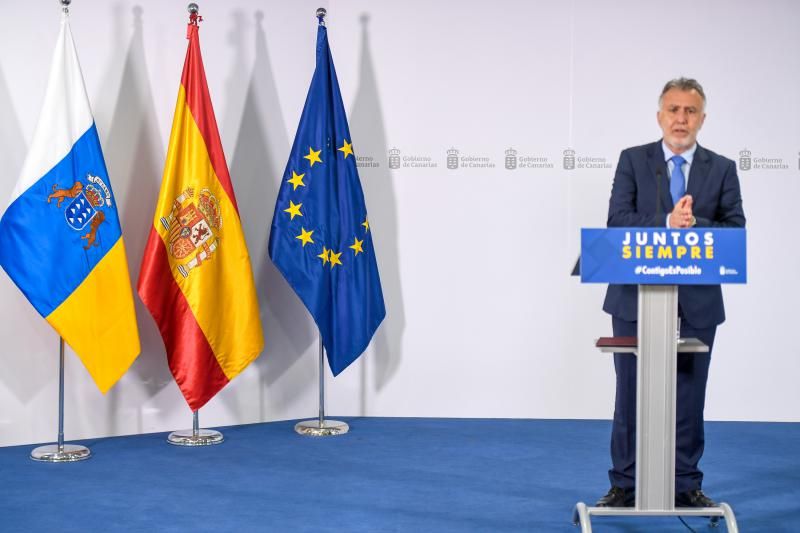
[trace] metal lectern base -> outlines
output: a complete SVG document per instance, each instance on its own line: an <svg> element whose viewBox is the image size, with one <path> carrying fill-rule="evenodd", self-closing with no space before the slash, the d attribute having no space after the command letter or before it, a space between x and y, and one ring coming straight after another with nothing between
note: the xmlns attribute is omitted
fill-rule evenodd
<svg viewBox="0 0 800 533"><path fill-rule="evenodd" d="M81 445L65 444L61 446L53 444L38 447L33 450L30 455L31 459L42 462L58 463L63 462L72 462L81 461L89 458L92 455L89 449Z"/></svg>
<svg viewBox="0 0 800 533"><path fill-rule="evenodd" d="M318 419L300 421L295 426L295 431L301 435L317 437L322 437L340 435L347 433L350 429L346 422L328 419L323 420L321 424Z"/></svg>
<svg viewBox="0 0 800 533"><path fill-rule="evenodd" d="M682 517L687 516L710 517L710 527L717 527L721 518L724 518L729 533L738 533L738 526L732 508L726 503L720 503L718 507L698 508L679 508L660 510L640 510L632 508L589 507L580 501L576 506L573 515L573 525L580 525L582 533L592 533L591 516L671 516Z"/></svg>

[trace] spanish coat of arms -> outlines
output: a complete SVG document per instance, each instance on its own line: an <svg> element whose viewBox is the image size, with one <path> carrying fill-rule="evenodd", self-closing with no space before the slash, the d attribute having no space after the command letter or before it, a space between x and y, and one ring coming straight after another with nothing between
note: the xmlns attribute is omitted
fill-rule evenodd
<svg viewBox="0 0 800 533"><path fill-rule="evenodd" d="M176 269L186 279L192 270L200 266L203 262L211 259L213 254L219 246L219 231L222 226L222 219L219 207L219 202L209 189L202 189L197 197L193 188L187 188L174 201L169 215L160 219L161 224L168 232L167 241L167 249L172 258L178 263Z"/></svg>

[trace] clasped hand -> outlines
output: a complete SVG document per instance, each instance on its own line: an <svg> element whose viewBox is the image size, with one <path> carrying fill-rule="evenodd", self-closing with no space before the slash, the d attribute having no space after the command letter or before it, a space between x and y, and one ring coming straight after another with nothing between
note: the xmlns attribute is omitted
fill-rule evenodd
<svg viewBox="0 0 800 533"><path fill-rule="evenodd" d="M684 195L678 202L669 216L669 226L672 228L687 228L692 227L694 218L692 211L692 199L691 195Z"/></svg>

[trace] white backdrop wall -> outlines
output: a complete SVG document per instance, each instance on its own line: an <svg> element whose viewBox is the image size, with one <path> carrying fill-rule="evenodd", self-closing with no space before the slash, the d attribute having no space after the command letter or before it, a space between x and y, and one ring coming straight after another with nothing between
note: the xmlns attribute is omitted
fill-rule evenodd
<svg viewBox="0 0 800 533"><path fill-rule="evenodd" d="M749 154L753 169L740 171L749 235L749 284L725 289L728 320L718 331L708 391L707 418L718 420L800 421L800 351L795 340L800 260L795 229L800 145L800 4L792 1L676 1L666 8L662 2L530 1L511 2L204 1L201 43L212 96L254 266L267 344L263 355L201 411L202 424L212 426L315 416L317 398L317 346L315 329L305 310L267 258L266 245L274 201L314 67L315 8L327 7L330 39L361 170L387 306L387 318L364 357L333 381L328 375L328 412L339 415L454 417L610 418L613 407L613 364L593 348L593 338L610 333L610 320L601 310L604 286L582 285L567 275L578 252L579 227L604 226L613 172L620 149L660 138L655 116L658 92L667 79L684 74L699 79L708 93L708 117L699 142L736 160ZM185 51L186 2L74 0L71 23L122 220L132 278L135 283L158 189ZM106 397L99 393L77 358L68 349L66 415L67 439L179 429L189 425L191 415L169 373L157 328L136 298L143 351L129 372ZM3 273L0 277L0 446L43 441L56 437L58 338ZM4 21L0 45L0 198L11 194L37 120L60 17L58 3L0 0ZM446 168L449 149L458 150L458 169ZM575 169L565 169L564 150L575 150ZM514 149L517 169L506 169L506 149Z"/></svg>

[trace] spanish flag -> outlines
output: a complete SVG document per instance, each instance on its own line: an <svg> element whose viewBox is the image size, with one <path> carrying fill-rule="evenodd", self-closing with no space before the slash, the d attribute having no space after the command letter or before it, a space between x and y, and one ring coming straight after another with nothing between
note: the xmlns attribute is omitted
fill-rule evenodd
<svg viewBox="0 0 800 533"><path fill-rule="evenodd" d="M259 355L263 348L263 335L249 256L209 94L201 56L197 23L199 17L192 17L187 34L189 43L181 80L160 192L147 245L144 252L138 284L138 293L158 325L165 344L170 370L192 411L200 408Z"/></svg>

